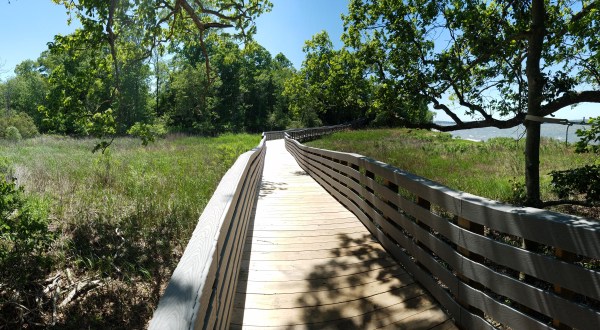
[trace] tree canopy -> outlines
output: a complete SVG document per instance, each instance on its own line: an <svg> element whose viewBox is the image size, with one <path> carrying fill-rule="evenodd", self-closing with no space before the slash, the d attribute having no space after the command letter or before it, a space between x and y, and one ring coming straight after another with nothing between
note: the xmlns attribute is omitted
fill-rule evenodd
<svg viewBox="0 0 600 330"><path fill-rule="evenodd" d="M540 121L559 110L583 102L600 102L600 57L598 37L600 33L599 1L490 1L422 0L388 1L353 0L345 17L344 41L369 68L372 76L388 93L414 105L425 104L448 115L455 123L449 126L410 121L406 125L438 129L442 131L492 126L500 128L513 127L524 123L527 129L526 166L526 182L529 205L541 205L539 194L539 155ZM458 113L467 113L473 120L463 121Z"/></svg>
<svg viewBox="0 0 600 330"><path fill-rule="evenodd" d="M291 127L326 125L365 119L376 125L432 128L442 131L492 126L504 129L523 124L527 127L526 160L526 182L529 205L542 206L539 194L539 159L540 123L557 111L584 102L600 103L600 1L546 0L517 1L451 0L351 0L344 21L343 48L335 49L327 32L316 33L304 46L305 59L298 71L283 54L273 55L252 39L255 18L271 9L269 0L52 0L65 6L71 18L81 21L81 28L67 36L57 36L37 61L25 61L15 71L16 75L0 85L3 96L3 115L10 117L12 112L23 114L12 122L33 123L43 132L102 136L127 133L134 127L136 132L164 131L164 125L172 130L211 135L223 132L254 132ZM434 110L443 112L455 122L450 125L441 125L432 121Z"/></svg>

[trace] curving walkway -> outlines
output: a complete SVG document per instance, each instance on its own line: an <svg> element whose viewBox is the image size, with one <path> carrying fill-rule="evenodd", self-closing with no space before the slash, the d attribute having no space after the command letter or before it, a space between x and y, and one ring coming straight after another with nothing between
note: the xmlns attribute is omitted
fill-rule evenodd
<svg viewBox="0 0 600 330"><path fill-rule="evenodd" d="M455 325L425 290L389 256L354 215L340 204L298 166L294 159L285 149L283 140L267 141L267 153L259 197L254 219L249 226L238 283L231 329L273 328L296 329L456 329Z"/></svg>

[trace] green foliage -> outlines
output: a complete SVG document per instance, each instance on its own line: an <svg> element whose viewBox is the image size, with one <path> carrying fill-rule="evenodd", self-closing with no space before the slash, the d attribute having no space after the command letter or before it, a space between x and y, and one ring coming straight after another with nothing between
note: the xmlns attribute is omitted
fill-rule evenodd
<svg viewBox="0 0 600 330"><path fill-rule="evenodd" d="M576 152L589 152L596 153L600 152L600 117L595 118L590 118L588 123L590 124L590 128L585 130L579 129L575 132L580 139L576 144Z"/></svg>
<svg viewBox="0 0 600 330"><path fill-rule="evenodd" d="M154 142L158 138L164 138L167 133L167 129L164 120L162 121L157 120L154 124L150 124L142 123L138 122L131 127L127 132L128 134L141 139L144 146L148 145L150 142Z"/></svg>
<svg viewBox="0 0 600 330"><path fill-rule="evenodd" d="M45 78L40 71L40 63L30 60L26 60L17 65L14 72L15 76L8 79L4 84L0 83L0 94L3 99L2 105L7 114L14 115L24 114L34 122L33 127L41 125L41 115L37 110L39 106L43 104L47 90L47 83ZM26 137L24 132L21 133Z"/></svg>
<svg viewBox="0 0 600 330"><path fill-rule="evenodd" d="M9 134L13 134L13 137L16 138L16 134L14 133L19 133L20 137L25 138L29 138L37 136L39 134L36 126L33 120L30 116L25 113L21 112L17 112L9 115L4 114L0 116L0 136L10 139ZM9 133L9 127L13 127L12 133ZM20 138L16 139L20 140ZM15 128L16 132L14 130Z"/></svg>
<svg viewBox="0 0 600 330"><path fill-rule="evenodd" d="M307 55L300 71L286 81L284 95L290 99L290 108L295 121L306 127L318 126L322 123L328 125L348 122L365 116L370 103L371 85L367 79L363 63L352 53L348 49L335 50L327 32L323 31L314 35L311 40L306 41L303 51Z"/></svg>
<svg viewBox="0 0 600 330"><path fill-rule="evenodd" d="M5 134L5 138L10 141L16 142L17 141L21 141L22 137L19 131L16 127L12 126L10 126L6 128Z"/></svg>
<svg viewBox="0 0 600 330"><path fill-rule="evenodd" d="M559 198L564 199L570 197L576 197L579 195L583 195L585 199L590 202L596 202L600 201L600 165L587 165L582 167L559 171L553 171L549 174L552 176L552 188Z"/></svg>
<svg viewBox="0 0 600 330"><path fill-rule="evenodd" d="M512 190L512 194L508 200L506 201L514 205L516 205L520 206L525 205L525 203L527 199L526 188L524 182L521 181L516 178L511 179L513 180L509 180Z"/></svg>
<svg viewBox="0 0 600 330"><path fill-rule="evenodd" d="M399 101L410 105L429 104L439 110L470 114L476 119L488 115L508 116L527 112L527 75L524 65L513 65L525 61L531 43L520 37L529 31L533 13L530 2L512 6L504 2L476 1L463 2L422 0L406 1L392 1L352 0L347 15L343 16L345 28L343 39L347 47L356 48L356 54L370 68L377 83L376 99L391 104L393 109ZM598 77L595 73L600 63L594 35L600 32L595 20L599 11L589 2L581 6L573 6L568 2L546 2L542 9L545 20L547 37L542 40L541 58L545 66L541 68L543 80L540 103L549 103L590 83L599 84ZM455 102L447 103L448 109L440 105L447 93ZM450 36L444 46L440 47L439 35Z"/></svg>
<svg viewBox="0 0 600 330"><path fill-rule="evenodd" d="M30 209L36 209L37 215L47 214L46 220L55 233L43 262L39 262L40 269L26 267L20 263L0 265L0 273L7 275L0 281L3 285L0 295L0 319L4 322L14 321L18 316L14 309L7 307L5 301L14 301L28 308L30 320L38 320L40 324L52 318L52 295L42 294L40 283L60 272L64 275L69 268L75 283L99 278L103 284L101 290L90 290L59 310L68 317L58 318L56 327L72 329L86 328L90 324L97 328L143 328L150 318L164 287L177 263L204 207L210 198L222 176L240 154L255 147L260 141L260 135L237 134L208 138L167 136L146 147L140 146L139 140L128 138L116 138L105 154L91 156L89 151L97 141L93 139L78 139L46 135L22 141L19 145L0 143L0 168L10 173L29 173L19 177L19 183L27 187L27 191L19 195L32 202ZM59 304L73 288L63 276L57 294ZM23 279L28 287L6 286L8 277L13 281ZM49 247L44 242L34 251L43 251ZM143 301L143 308L134 307Z"/></svg>
<svg viewBox="0 0 600 330"><path fill-rule="evenodd" d="M49 74L48 79L49 89L45 104L38 107L43 117L42 122L42 130L46 132L85 136L100 130L95 124L107 116L103 114L112 107L113 91L111 87L113 77L110 71L110 60L99 46L96 35L86 30L78 30L69 36L56 36L54 42L49 44L49 50L43 54L41 61L45 69Z"/></svg>
<svg viewBox="0 0 600 330"><path fill-rule="evenodd" d="M49 260L46 252L53 240L54 236L48 229L48 204L42 200L25 196L23 187L17 187L13 179L6 178L6 173L0 173L0 277L3 283L9 290L18 289L31 284L30 281L38 276L38 272L46 267ZM19 268L21 272L13 272ZM3 157L1 163L6 163Z"/></svg>
<svg viewBox="0 0 600 330"><path fill-rule="evenodd" d="M309 145L321 148L357 153L388 163L410 172L441 183L455 189L492 199L515 204L522 204L525 191L523 182L524 170L522 165L524 141L510 138L496 138L483 142L476 142L452 138L451 134L413 129L379 129L375 130L361 130L338 133L310 142ZM559 141L542 139L540 151L542 173L565 170L576 165L592 162L596 159L596 155L575 153L571 146L566 146ZM546 173L542 178L542 195L545 200L553 200L557 197L551 184L552 176Z"/></svg>

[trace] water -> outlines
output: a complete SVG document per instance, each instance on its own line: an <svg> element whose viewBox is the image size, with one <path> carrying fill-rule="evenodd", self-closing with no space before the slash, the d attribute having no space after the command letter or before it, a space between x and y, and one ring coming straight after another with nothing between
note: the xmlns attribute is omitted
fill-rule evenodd
<svg viewBox="0 0 600 330"><path fill-rule="evenodd" d="M491 138L498 137L508 137L516 139L523 138L525 137L525 128L522 124L515 127L507 129L500 129L493 127L469 129L467 130L460 130L449 132L455 137L463 139L479 141L485 141ZM579 129L589 128L589 126L575 124L568 127L568 135L566 125L543 123L541 126L541 136L551 138L562 141L566 139L570 144L578 141L581 139L574 133ZM441 125L446 125L451 124L446 122L436 122Z"/></svg>

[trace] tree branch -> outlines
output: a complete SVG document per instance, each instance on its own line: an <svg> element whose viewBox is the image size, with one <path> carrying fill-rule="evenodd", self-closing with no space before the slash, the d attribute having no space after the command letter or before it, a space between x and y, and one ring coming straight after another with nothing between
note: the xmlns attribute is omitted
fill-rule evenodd
<svg viewBox="0 0 600 330"><path fill-rule="evenodd" d="M505 120L490 119L490 120L477 121L463 122L459 120L456 125L445 126L433 123L415 124L408 123L405 127L414 128L435 129L444 132L466 129L492 127L494 127L502 129L515 127L523 123L525 117L525 113L519 113L512 118Z"/></svg>
<svg viewBox="0 0 600 330"><path fill-rule="evenodd" d="M579 103L586 102L596 103L600 103L600 91L587 91L577 92L574 91L566 93L562 96L554 100L549 103L542 106L540 116L546 116L551 114L565 107Z"/></svg>
<svg viewBox="0 0 600 330"><path fill-rule="evenodd" d="M441 103L436 99L432 97L430 99L434 104L433 108L435 109L444 111L447 115L451 117L457 125L459 125L463 124L462 120L453 112L449 109L449 107L444 104Z"/></svg>
<svg viewBox="0 0 600 330"><path fill-rule="evenodd" d="M592 9L599 8L600 6L600 1L594 1L584 8L582 8L580 12L572 16L571 20L564 25L563 29L560 30L555 33L554 34L555 37L561 37L567 33L568 31L568 27L572 24L577 22L590 13Z"/></svg>
<svg viewBox="0 0 600 330"><path fill-rule="evenodd" d="M474 104L469 102L465 100L463 95L459 90L456 84L452 84L453 89L459 100L459 104L468 108L473 111L476 111L483 116L485 120L493 120L492 116L490 115L479 105Z"/></svg>

